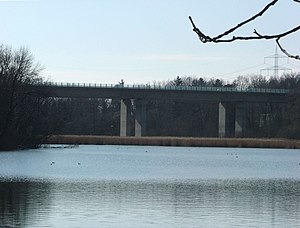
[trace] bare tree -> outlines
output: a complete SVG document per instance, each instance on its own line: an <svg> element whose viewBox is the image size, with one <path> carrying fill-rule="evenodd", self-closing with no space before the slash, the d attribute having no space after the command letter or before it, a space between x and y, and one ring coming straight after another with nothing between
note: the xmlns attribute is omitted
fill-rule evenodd
<svg viewBox="0 0 300 228"><path fill-rule="evenodd" d="M43 125L40 120L41 114L41 107L46 100L41 95L36 93L30 89L30 85L34 84L39 81L42 80L39 74L42 68L39 65L34 63L33 57L27 49L21 48L15 51L8 47L0 45L0 149L13 149L25 146L36 137L37 134L41 134L39 130Z"/></svg>
<svg viewBox="0 0 300 228"><path fill-rule="evenodd" d="M227 38L228 36L238 29L264 15L264 13L271 9L269 8L277 4L279 0L273 0L268 4L259 12L253 16L246 20L241 22L237 25L218 35L214 37L211 37L203 33L195 24L191 16L189 18L191 23L193 27L193 31L197 34L201 42L206 43L210 42L217 43L226 43L233 42L239 40L260 40L264 39L269 40L275 40L278 46L282 52L290 58L294 58L295 59L300 60L300 56L291 54L283 48L283 47L280 43L280 39L287 36L300 30L300 25L297 26L287 31L280 33L271 35L267 35L260 33L256 30L254 28L254 35L244 36L234 36ZM296 3L300 3L300 0L292 0Z"/></svg>

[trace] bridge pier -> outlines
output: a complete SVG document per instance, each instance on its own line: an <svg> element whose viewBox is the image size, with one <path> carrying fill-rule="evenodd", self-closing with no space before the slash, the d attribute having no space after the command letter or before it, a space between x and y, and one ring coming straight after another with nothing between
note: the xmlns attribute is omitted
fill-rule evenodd
<svg viewBox="0 0 300 228"><path fill-rule="evenodd" d="M244 135L245 128L246 122L246 111L245 104L241 103L227 102L220 102L219 105L218 133L219 137L240 137Z"/></svg>
<svg viewBox="0 0 300 228"><path fill-rule="evenodd" d="M130 136L131 134L131 118L130 120L131 114L131 100L129 99L121 99L120 110L120 136Z"/></svg>
<svg viewBox="0 0 300 228"><path fill-rule="evenodd" d="M135 131L134 135L138 137L145 136L146 130L146 101L142 99L135 99L133 103L134 103L134 124ZM132 129L131 120L131 116L132 103L131 99L121 99L120 112L120 136L131 136L131 127Z"/></svg>
<svg viewBox="0 0 300 228"><path fill-rule="evenodd" d="M246 108L244 103L237 103L235 106L235 137L240 137L244 136L244 133L246 125Z"/></svg>
<svg viewBox="0 0 300 228"><path fill-rule="evenodd" d="M134 101L135 105L135 136L138 137L145 136L146 130L146 101L141 99L137 99Z"/></svg>
<svg viewBox="0 0 300 228"><path fill-rule="evenodd" d="M226 135L226 110L225 103L220 102L219 105L219 114L218 131L218 136L221 137L225 137Z"/></svg>

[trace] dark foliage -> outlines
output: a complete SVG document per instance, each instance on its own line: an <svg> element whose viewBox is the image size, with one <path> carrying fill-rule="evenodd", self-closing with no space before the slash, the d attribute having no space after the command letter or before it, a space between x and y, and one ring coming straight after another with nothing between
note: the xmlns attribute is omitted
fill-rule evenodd
<svg viewBox="0 0 300 228"><path fill-rule="evenodd" d="M42 138L46 136L49 132L47 121L47 114L46 105L49 99L46 94L36 94L32 89L31 85L41 81L39 74L41 69L38 65L34 64L33 58L29 51L23 48L15 51L8 47L0 46L0 150L7 150L37 147L40 143Z"/></svg>
<svg viewBox="0 0 300 228"><path fill-rule="evenodd" d="M119 135L119 112L120 106L119 102L109 99L64 99L58 98L53 100L51 104L51 109L54 108L56 113L56 119L61 120L60 128L55 131L54 130L54 134L61 134L84 135Z"/></svg>

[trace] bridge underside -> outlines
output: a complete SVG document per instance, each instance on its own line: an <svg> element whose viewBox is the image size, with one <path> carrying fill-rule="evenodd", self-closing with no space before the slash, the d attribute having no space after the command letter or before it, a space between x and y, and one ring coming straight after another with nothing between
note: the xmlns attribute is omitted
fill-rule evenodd
<svg viewBox="0 0 300 228"><path fill-rule="evenodd" d="M218 125L218 137L240 137L244 136L244 134L246 123L246 111L245 104L240 102L219 102ZM131 124L134 123L134 136L139 137L146 136L146 115L147 111L146 109L147 101L142 99L122 99L120 107L120 136L132 136L131 128ZM132 117L134 117L134 121L132 121Z"/></svg>

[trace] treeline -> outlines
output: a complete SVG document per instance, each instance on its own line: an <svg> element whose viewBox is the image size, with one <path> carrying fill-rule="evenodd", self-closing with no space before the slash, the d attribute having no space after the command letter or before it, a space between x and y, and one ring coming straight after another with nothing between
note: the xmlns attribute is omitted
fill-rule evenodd
<svg viewBox="0 0 300 228"><path fill-rule="evenodd" d="M44 81L40 75L41 67L34 63L33 57L28 50L23 48L16 50L0 45L0 150L6 150L20 148L31 148L38 147L47 136L53 134L92 135L109 135L118 136L120 131L120 101L109 99L84 99L50 98L51 91L35 92L32 85ZM266 78L262 76L241 76L231 82L227 82L221 79L208 79L200 77L182 77L178 76L173 80L166 82L155 82L162 85L189 86L227 87L244 88L268 88L291 89L288 104L246 104L247 112L246 131L245 129L243 137L267 137L300 138L300 74L285 74L278 78ZM147 104L147 128L146 135L151 136L218 137L218 104L192 101L158 100L150 100ZM133 105L132 112L132 117L134 116L135 109ZM134 125L134 118L132 119L132 126ZM133 136L135 130L131 128Z"/></svg>
<svg viewBox="0 0 300 228"><path fill-rule="evenodd" d="M216 78L209 78L209 79L202 77L182 77L178 76L173 80L163 83L162 85L188 86L212 87L230 87L242 89L253 88L261 88L284 89L292 89L292 90L300 88L300 73L291 73L289 74L285 74L279 77L273 77L267 78L261 75L257 75L239 76L231 82L226 81L222 79Z"/></svg>

